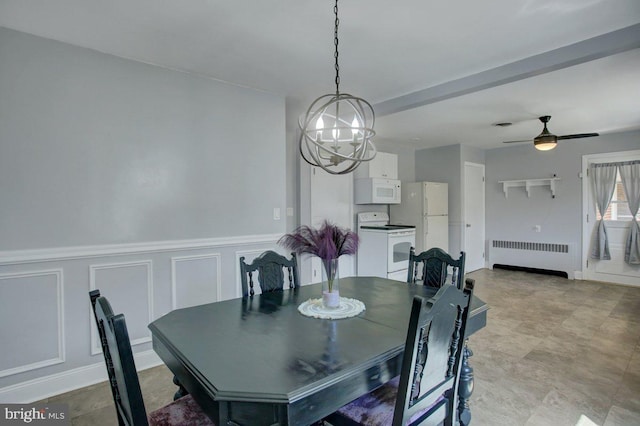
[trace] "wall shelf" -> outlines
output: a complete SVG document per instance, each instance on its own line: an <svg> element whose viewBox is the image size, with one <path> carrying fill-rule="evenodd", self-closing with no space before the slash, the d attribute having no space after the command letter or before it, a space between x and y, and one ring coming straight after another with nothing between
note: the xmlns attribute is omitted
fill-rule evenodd
<svg viewBox="0 0 640 426"><path fill-rule="evenodd" d="M549 186L552 196L552 198L555 198L556 182L561 179L555 176L551 178L531 179L512 180L504 181L499 181L503 186L503 190L505 194L505 198L508 198L508 189L514 187L524 187L527 193L527 197L530 197L530 188L536 186Z"/></svg>

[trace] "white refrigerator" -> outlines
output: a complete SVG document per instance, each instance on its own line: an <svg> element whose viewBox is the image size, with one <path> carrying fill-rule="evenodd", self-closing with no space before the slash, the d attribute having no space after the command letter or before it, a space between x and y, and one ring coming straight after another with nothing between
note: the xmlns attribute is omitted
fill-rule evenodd
<svg viewBox="0 0 640 426"><path fill-rule="evenodd" d="M449 249L448 184L437 182L418 182L402 184L401 204L390 206L390 224L416 225L416 254L433 247L439 247L448 253Z"/></svg>

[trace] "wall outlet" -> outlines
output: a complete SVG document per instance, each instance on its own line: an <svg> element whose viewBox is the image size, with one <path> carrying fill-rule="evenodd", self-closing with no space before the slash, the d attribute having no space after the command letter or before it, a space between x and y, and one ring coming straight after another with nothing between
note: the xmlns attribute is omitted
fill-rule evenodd
<svg viewBox="0 0 640 426"><path fill-rule="evenodd" d="M294 211L292 207L287 207L286 210L286 215L289 217L293 217L294 213Z"/></svg>
<svg viewBox="0 0 640 426"><path fill-rule="evenodd" d="M541 225L534 225L533 230L538 233L541 232Z"/></svg>

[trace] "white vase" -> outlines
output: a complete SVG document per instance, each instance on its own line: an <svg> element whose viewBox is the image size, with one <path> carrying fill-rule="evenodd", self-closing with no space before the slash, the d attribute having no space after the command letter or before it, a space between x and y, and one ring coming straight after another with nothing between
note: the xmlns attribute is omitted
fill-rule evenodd
<svg viewBox="0 0 640 426"><path fill-rule="evenodd" d="M322 261L324 267L323 270L322 297L323 306L328 309L334 309L340 307L339 282L339 278L338 267L339 263L337 258L333 259L325 260Z"/></svg>

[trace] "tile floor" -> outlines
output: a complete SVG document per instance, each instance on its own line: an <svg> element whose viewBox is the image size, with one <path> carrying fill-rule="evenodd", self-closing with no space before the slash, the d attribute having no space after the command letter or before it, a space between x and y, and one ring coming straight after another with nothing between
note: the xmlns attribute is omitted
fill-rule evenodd
<svg viewBox="0 0 640 426"><path fill-rule="evenodd" d="M623 426L640 425L640 289L585 281L573 281L551 276L500 270L480 270L467 275L476 279L476 294L489 304L488 325L470 339L469 346L474 352L471 362L475 370L475 390L471 400L472 424L492 426L542 425L549 426L593 426ZM110 391L105 382L51 398L47 401L68 402L73 425L117 425ZM147 407L151 411L171 401L174 390L171 374L163 365L140 373L141 386Z"/></svg>

